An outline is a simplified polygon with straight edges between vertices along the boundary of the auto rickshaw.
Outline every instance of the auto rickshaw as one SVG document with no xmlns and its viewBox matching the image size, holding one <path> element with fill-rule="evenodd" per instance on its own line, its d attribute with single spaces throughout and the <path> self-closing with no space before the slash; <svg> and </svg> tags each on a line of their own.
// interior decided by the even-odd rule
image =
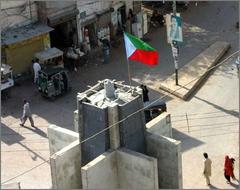
<svg viewBox="0 0 240 190">
<path fill-rule="evenodd" d="M 35 58 L 39 59 L 39 62 L 42 68 L 53 67 L 57 67 L 64 68 L 63 57 L 63 51 L 62 51 L 57 48 L 53 47 L 54 48 L 49 48 L 46 50 L 39 52 L 35 53 Z"/>
<path fill-rule="evenodd" d="M 60 68 L 54 68 L 48 67 L 39 71 L 38 88 L 39 92 L 41 92 L 41 95 L 50 99 L 53 100 L 58 96 L 67 92 L 71 89 L 69 82 L 69 80 L 66 69 Z"/>
</svg>

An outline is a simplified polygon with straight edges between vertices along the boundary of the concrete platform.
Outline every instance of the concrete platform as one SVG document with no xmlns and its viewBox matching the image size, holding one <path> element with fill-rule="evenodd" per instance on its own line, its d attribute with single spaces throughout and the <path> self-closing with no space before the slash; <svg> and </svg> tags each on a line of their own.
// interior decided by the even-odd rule
<svg viewBox="0 0 240 190">
<path fill-rule="evenodd" d="M 211 72 L 207 72 L 209 68 L 217 64 L 217 63 L 223 55 L 227 52 L 231 45 L 227 42 L 221 41 L 217 41 L 197 56 L 191 60 L 188 64 L 179 69 L 178 74 L 179 76 L 178 81 L 179 85 L 177 86 L 175 83 L 175 73 L 161 83 L 159 88 L 164 91 L 171 93 L 176 96 L 184 100 L 187 100 L 190 96 L 199 86 L 208 75 Z M 197 78 L 199 78 L 198 79 L 191 83 L 190 82 Z"/>
</svg>

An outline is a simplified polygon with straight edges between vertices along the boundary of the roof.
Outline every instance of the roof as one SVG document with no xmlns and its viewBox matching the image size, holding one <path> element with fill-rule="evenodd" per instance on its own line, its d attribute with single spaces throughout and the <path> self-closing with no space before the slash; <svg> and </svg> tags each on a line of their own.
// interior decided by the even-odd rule
<svg viewBox="0 0 240 190">
<path fill-rule="evenodd" d="M 48 75 L 49 76 L 50 76 L 63 71 L 67 71 L 63 68 L 46 68 L 48 69 L 43 69 L 39 71 L 42 72 Z"/>
<path fill-rule="evenodd" d="M 110 106 L 116 105 L 123 106 L 136 99 L 140 97 L 142 90 L 138 87 L 134 87 L 122 84 L 122 82 L 108 79 L 106 79 L 102 81 L 98 81 L 98 84 L 95 85 L 84 92 L 78 94 L 78 98 L 82 99 L 84 103 L 103 109 Z"/>
<path fill-rule="evenodd" d="M 54 29 L 46 25 L 42 24 L 32 24 L 26 26 L 8 30 L 6 32 L 2 33 L 1 38 L 2 45 L 10 45 L 16 43 L 33 38 L 33 37 L 41 35 L 41 34 L 48 33 Z"/>
<path fill-rule="evenodd" d="M 54 47 L 52 48 L 50 48 L 46 50 L 39 52 L 35 53 L 35 57 L 42 61 L 50 59 L 61 56 L 63 55 L 63 51 L 60 50 Z"/>
</svg>

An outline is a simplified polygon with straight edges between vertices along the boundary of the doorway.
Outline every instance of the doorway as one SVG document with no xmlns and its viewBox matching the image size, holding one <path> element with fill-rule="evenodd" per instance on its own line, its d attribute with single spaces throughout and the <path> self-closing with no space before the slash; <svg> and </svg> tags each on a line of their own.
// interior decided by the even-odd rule
<svg viewBox="0 0 240 190">
<path fill-rule="evenodd" d="M 58 24 L 58 25 L 53 26 L 54 30 L 50 32 L 51 46 L 51 47 L 55 47 L 60 49 L 63 50 L 67 47 L 71 47 L 73 44 L 77 43 L 77 37 L 76 22 L 75 20 L 71 20 L 71 21 L 66 22 Z"/>
</svg>

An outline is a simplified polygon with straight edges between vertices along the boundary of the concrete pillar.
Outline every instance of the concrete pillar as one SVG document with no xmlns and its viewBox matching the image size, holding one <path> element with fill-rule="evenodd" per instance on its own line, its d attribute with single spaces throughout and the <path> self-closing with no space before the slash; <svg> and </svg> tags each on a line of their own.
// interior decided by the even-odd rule
<svg viewBox="0 0 240 190">
<path fill-rule="evenodd" d="M 77 23 L 77 29 L 78 41 L 78 45 L 80 45 L 83 41 L 83 36 L 81 28 L 81 20 L 79 14 L 78 14 L 76 19 Z"/>
<path fill-rule="evenodd" d="M 73 120 L 74 118 L 73 122 L 74 120 L 74 131 L 78 133 L 79 133 L 78 119 L 78 110 L 75 110 L 73 113 L 74 116 Z"/>
<path fill-rule="evenodd" d="M 79 138 L 82 139 L 83 135 L 82 137 L 83 133 L 83 121 L 82 108 L 83 110 L 82 103 L 83 101 L 86 96 L 87 95 L 79 94 L 77 96 L 77 107 L 78 115 L 77 120 L 78 118 L 78 124 Z"/>
<path fill-rule="evenodd" d="M 38 21 L 39 21 L 44 24 L 47 24 L 47 15 L 48 15 L 46 6 L 46 2 L 42 1 L 38 1 L 37 3 L 37 7 Z"/>
<path fill-rule="evenodd" d="M 131 0 L 127 0 L 129 1 L 125 1 L 126 9 L 126 14 L 128 17 L 129 9 L 131 9 L 133 10 L 133 1 Z"/>
<path fill-rule="evenodd" d="M 120 139 L 119 128 L 119 124 L 117 124 L 115 125 L 109 129 L 110 141 L 110 148 L 112 149 L 116 149 L 120 147 Z M 118 112 L 118 108 L 117 104 L 115 104 L 113 105 L 108 107 L 108 126 L 110 126 L 118 122 L 119 120 Z"/>
</svg>

